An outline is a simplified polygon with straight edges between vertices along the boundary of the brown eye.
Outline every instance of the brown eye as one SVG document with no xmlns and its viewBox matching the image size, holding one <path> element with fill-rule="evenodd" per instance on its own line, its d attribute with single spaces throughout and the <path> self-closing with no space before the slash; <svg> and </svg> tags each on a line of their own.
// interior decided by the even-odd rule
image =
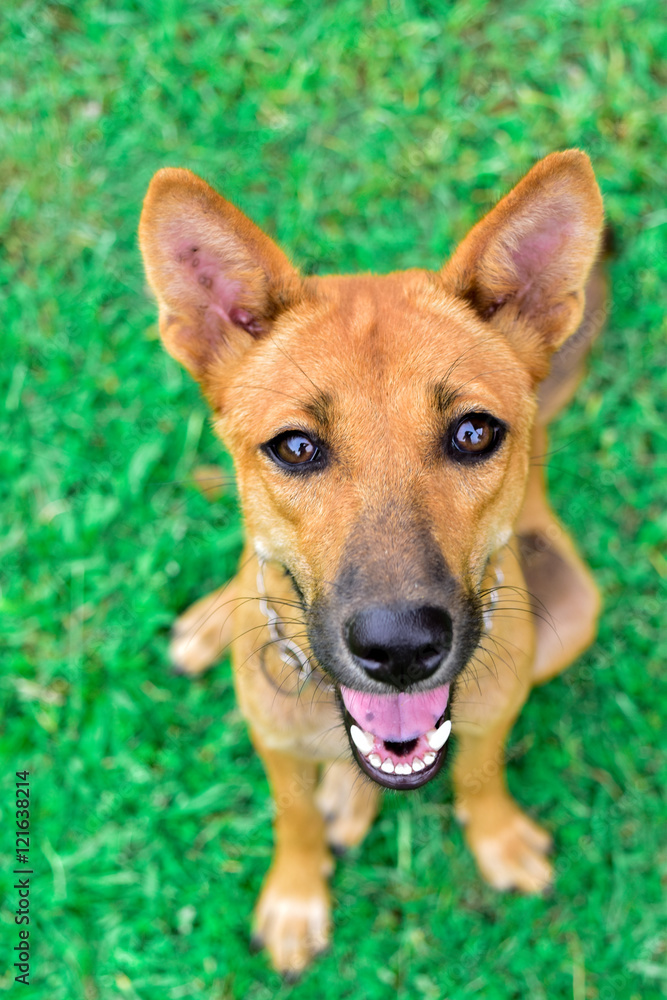
<svg viewBox="0 0 667 1000">
<path fill-rule="evenodd" d="M 265 447 L 269 454 L 281 464 L 292 467 L 316 464 L 321 464 L 322 455 L 319 446 L 302 432 L 294 431 L 287 431 L 273 439 Z"/>
<path fill-rule="evenodd" d="M 478 458 L 488 455 L 498 447 L 502 440 L 505 428 L 497 419 L 487 413 L 473 413 L 467 415 L 454 424 L 450 433 L 449 444 L 449 455 L 459 461 Z"/>
</svg>

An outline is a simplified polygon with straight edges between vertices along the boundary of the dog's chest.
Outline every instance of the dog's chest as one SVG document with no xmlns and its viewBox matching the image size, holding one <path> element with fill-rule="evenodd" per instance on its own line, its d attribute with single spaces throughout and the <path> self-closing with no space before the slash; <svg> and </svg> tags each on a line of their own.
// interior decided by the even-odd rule
<svg viewBox="0 0 667 1000">
<path fill-rule="evenodd" d="M 252 654 L 243 666 L 239 665 L 235 671 L 235 683 L 239 704 L 253 731 L 267 748 L 285 751 L 306 759 L 327 760 L 349 755 L 349 747 L 335 693 L 331 690 L 325 677 L 316 670 L 305 681 L 294 668 L 280 660 L 280 651 L 272 646 Z"/>
</svg>

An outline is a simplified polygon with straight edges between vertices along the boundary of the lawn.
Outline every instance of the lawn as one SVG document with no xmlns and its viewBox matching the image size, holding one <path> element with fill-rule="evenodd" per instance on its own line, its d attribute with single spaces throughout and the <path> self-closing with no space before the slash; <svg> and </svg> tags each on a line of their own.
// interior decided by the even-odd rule
<svg viewBox="0 0 667 1000">
<path fill-rule="evenodd" d="M 667 991 L 665 737 L 667 640 L 662 625 L 667 576 L 667 205 L 667 23 L 661 3 L 575 0 L 337 2 L 132 0 L 50 3 L 18 0 L 3 11 L 0 48 L 1 518 L 0 539 L 3 940 L 0 992 L 23 995 L 14 980 L 15 771 L 29 769 L 31 800 L 31 997 L 37 1000 L 267 1000 L 272 997 L 437 1000 L 482 997 L 486 1000 L 655 1000 Z M 271 800 L 235 701 L 227 662 L 194 684 L 169 674 L 165 660 L 169 625 L 178 611 L 232 574 L 242 542 L 235 490 L 208 504 L 190 482 L 199 462 L 229 462 L 212 435 L 198 389 L 160 347 L 154 305 L 145 286 L 135 233 L 143 194 L 154 171 L 165 165 L 186 165 L 218 186 L 283 244 L 307 271 L 437 267 L 469 226 L 541 156 L 576 144 L 591 154 L 616 236 L 611 317 L 575 402 L 553 430 L 550 481 L 557 508 L 579 542 L 604 591 L 606 608 L 598 643 L 565 675 L 535 693 L 512 734 L 509 781 L 515 793 L 557 837 L 556 891 L 547 899 L 497 895 L 480 881 L 453 817 L 447 776 L 411 796 L 390 796 L 363 847 L 340 864 L 333 881 L 336 926 L 333 948 L 296 986 L 286 986 L 248 946 L 250 914 L 271 855 Z"/>
</svg>

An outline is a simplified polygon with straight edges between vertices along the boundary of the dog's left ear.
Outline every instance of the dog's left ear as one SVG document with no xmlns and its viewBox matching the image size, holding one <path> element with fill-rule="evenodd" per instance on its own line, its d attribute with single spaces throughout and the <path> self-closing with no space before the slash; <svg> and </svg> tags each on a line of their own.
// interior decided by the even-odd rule
<svg viewBox="0 0 667 1000">
<path fill-rule="evenodd" d="M 505 334 L 538 381 L 547 374 L 550 355 L 575 331 L 582 318 L 586 280 L 598 253 L 603 223 L 602 198 L 588 157 L 578 149 L 552 154 L 542 160 L 471 230 L 442 270 L 442 277 L 448 290 L 466 301 L 480 317 Z"/>
<path fill-rule="evenodd" d="M 298 273 L 278 246 L 239 210 L 196 175 L 185 169 L 164 168 L 153 177 L 145 198 L 139 228 L 140 245 L 149 283 L 158 298 L 160 331 L 166 349 L 186 367 L 196 380 L 205 383 L 212 365 L 250 349 L 253 341 L 269 332 L 277 316 L 292 305 L 300 293 L 301 283 Z"/>
</svg>

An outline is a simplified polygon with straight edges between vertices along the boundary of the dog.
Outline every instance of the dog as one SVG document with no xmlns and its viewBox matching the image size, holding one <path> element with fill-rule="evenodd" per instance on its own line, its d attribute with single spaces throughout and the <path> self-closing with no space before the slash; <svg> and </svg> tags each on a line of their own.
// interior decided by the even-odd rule
<svg viewBox="0 0 667 1000">
<path fill-rule="evenodd" d="M 457 749 L 452 769 L 456 813 L 483 878 L 496 888 L 541 893 L 551 882 L 550 836 L 521 810 L 507 789 L 503 762 L 505 740 L 532 687 L 558 674 L 593 641 L 601 605 L 596 585 L 546 498 L 544 474 L 548 424 L 570 399 L 581 376 L 585 356 L 606 315 L 606 281 L 600 257 L 604 207 L 590 162 L 582 151 L 570 150 L 546 156 L 475 225 L 440 271 L 414 269 L 382 276 L 303 276 L 269 237 L 197 176 L 184 169 L 162 169 L 153 177 L 145 199 L 138 233 L 147 279 L 158 301 L 160 333 L 166 348 L 198 382 L 212 410 L 213 428 L 233 457 L 248 539 L 236 579 L 196 603 L 176 621 L 170 654 L 176 668 L 193 677 L 214 663 L 231 643 L 236 693 L 275 798 L 275 854 L 254 914 L 254 942 L 267 948 L 274 967 L 292 978 L 300 973 L 329 940 L 332 856 L 360 842 L 376 814 L 381 788 L 412 790 L 435 778 L 447 762 L 451 733 Z"/>
</svg>

